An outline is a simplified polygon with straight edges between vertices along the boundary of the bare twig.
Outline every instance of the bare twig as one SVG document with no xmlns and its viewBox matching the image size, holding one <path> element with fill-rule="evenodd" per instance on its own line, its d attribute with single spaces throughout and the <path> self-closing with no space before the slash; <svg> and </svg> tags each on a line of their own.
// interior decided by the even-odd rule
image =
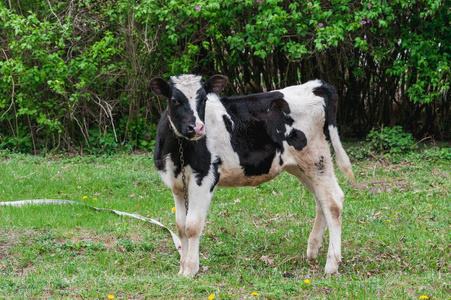
<svg viewBox="0 0 451 300">
<path fill-rule="evenodd" d="M 66 166 L 55 174 L 52 178 L 49 179 L 52 180 L 59 176 L 63 173 L 66 172 L 69 167 L 72 167 L 72 164 L 70 164 Z"/>
<path fill-rule="evenodd" d="M 72 114 L 73 119 L 75 120 L 79 127 L 87 144 L 89 145 L 89 141 L 86 135 L 83 127 L 75 116 Z"/>
<path fill-rule="evenodd" d="M 23 176 L 15 177 L 14 175 L 14 179 L 22 179 L 27 178 L 31 176 L 36 173 L 38 172 L 36 171 L 34 172 L 33 172 L 27 175 Z"/>
<path fill-rule="evenodd" d="M 10 78 L 11 76 L 12 86 L 11 103 L 7 110 L 2 114 L 0 118 L 3 118 L 9 111 L 13 107 L 14 103 L 15 87 L 15 84 L 14 79 L 11 73 Z M 6 53 L 4 49 L 2 47 L 2 50 L 5 56 L 7 62 L 8 60 L 9 62 L 9 58 L 8 58 Z"/>
<path fill-rule="evenodd" d="M 420 143 L 424 141 L 425 140 L 432 139 L 432 137 L 430 136 L 426 136 L 428 137 L 425 137 L 410 147 L 412 148 L 416 146 Z"/>
<path fill-rule="evenodd" d="M 100 106 L 105 113 L 106 116 L 109 117 L 111 122 L 115 138 L 115 141 L 118 142 L 117 138 L 117 134 L 116 134 L 114 122 L 112 112 L 112 107 L 109 103 L 104 100 L 101 100 L 98 96 L 94 94 L 95 97 L 97 98 L 98 102 L 97 104 Z M 101 101 L 103 101 L 105 105 L 105 107 L 102 105 Z"/>
<path fill-rule="evenodd" d="M 49 6 L 50 10 L 57 20 L 64 32 L 65 32 L 66 36 L 70 36 L 69 35 L 63 26 L 61 22 L 56 14 L 53 10 L 51 4 L 49 0 L 47 0 L 47 2 Z"/>
</svg>

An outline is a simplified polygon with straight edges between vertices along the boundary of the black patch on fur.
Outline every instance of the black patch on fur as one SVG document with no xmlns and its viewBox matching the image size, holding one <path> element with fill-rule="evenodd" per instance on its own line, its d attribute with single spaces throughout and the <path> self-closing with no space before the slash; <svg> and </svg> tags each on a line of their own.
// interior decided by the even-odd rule
<svg viewBox="0 0 451 300">
<path fill-rule="evenodd" d="M 210 153 L 206 145 L 206 139 L 204 138 L 197 141 L 192 141 L 184 140 L 184 158 L 186 163 L 190 165 L 195 174 L 196 182 L 200 187 L 202 184 L 202 180 L 207 176 L 210 171 L 210 167 L 212 158 Z"/>
<path fill-rule="evenodd" d="M 223 117 L 227 129 L 231 136 L 231 144 L 233 149 L 238 155 L 245 174 L 248 177 L 257 176 L 269 173 L 273 161 L 277 153 L 284 153 L 283 141 L 287 140 L 286 135 L 286 125 L 290 126 L 294 123 L 288 103 L 283 98 L 284 94 L 276 91 L 245 96 L 229 97 L 222 98 L 221 101 L 228 113 L 234 124 L 233 129 L 228 118 Z M 291 137 L 289 142 L 298 150 L 302 149 L 306 143 L 305 135 L 301 131 L 297 130 Z"/>
<path fill-rule="evenodd" d="M 168 121 L 168 113 L 167 108 L 163 113 L 161 117 L 158 125 L 157 134 L 155 145 L 155 150 L 153 154 L 155 166 L 160 171 L 166 171 L 166 166 L 165 159 L 168 152 L 165 148 L 176 147 L 176 144 L 172 142 L 170 144 L 166 140 L 166 136 L 171 135 L 172 137 L 172 131 L 169 126 Z M 175 142 L 177 141 L 174 139 Z"/>
<path fill-rule="evenodd" d="M 301 131 L 297 129 L 292 129 L 287 138 L 286 137 L 287 142 L 289 145 L 294 147 L 295 149 L 300 151 L 301 150 L 306 146 L 307 146 L 307 139 L 304 133 Z"/>
<path fill-rule="evenodd" d="M 233 129 L 232 123 L 230 119 L 227 115 L 223 115 L 223 121 L 227 130 L 227 131 L 231 133 L 232 131 L 232 127 Z"/>
<path fill-rule="evenodd" d="M 319 174 L 324 174 L 325 170 L 325 157 L 323 156 L 321 156 L 318 162 L 315 162 L 315 165 L 318 170 Z"/>
<path fill-rule="evenodd" d="M 210 192 L 214 192 L 213 191 L 215 187 L 218 183 L 220 178 L 219 168 L 222 163 L 221 159 L 218 156 L 213 163 L 213 168 L 214 182 L 210 189 Z"/>
<path fill-rule="evenodd" d="M 165 164 L 164 160 L 156 160 L 155 162 L 154 160 L 156 168 L 160 171 L 165 171 Z"/>
<path fill-rule="evenodd" d="M 317 96 L 324 98 L 325 105 L 324 110 L 325 108 L 325 112 L 326 120 L 323 129 L 323 131 L 328 141 L 330 140 L 330 134 L 329 136 L 328 125 L 332 125 L 337 128 L 336 116 L 338 103 L 338 96 L 334 87 L 325 82 L 321 81 L 322 85 L 314 89 L 313 93 Z"/>
</svg>

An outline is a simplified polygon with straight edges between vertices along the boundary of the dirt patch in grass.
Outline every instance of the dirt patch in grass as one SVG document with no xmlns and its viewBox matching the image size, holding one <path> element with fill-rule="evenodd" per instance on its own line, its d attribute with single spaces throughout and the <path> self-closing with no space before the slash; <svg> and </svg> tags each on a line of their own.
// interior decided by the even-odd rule
<svg viewBox="0 0 451 300">
<path fill-rule="evenodd" d="M 358 182 L 352 185 L 352 186 L 363 191 L 367 190 L 371 192 L 372 194 L 376 195 L 380 193 L 385 193 L 390 192 L 393 190 L 401 191 L 405 191 L 409 190 L 409 182 L 406 180 L 400 179 L 392 181 L 389 181 L 381 179 L 377 179 L 368 181 Z"/>
<path fill-rule="evenodd" d="M 373 194 L 376 195 L 380 193 L 388 193 L 392 191 L 400 191 L 398 192 L 412 191 L 416 190 L 415 182 L 408 179 L 409 175 L 413 172 L 417 172 L 415 164 L 407 161 L 402 162 L 398 164 L 392 164 L 386 160 L 380 160 L 376 161 L 372 161 L 365 165 L 360 171 L 360 177 L 362 178 L 355 183 L 350 185 L 362 191 L 369 191 Z M 449 177 L 449 174 L 438 168 L 431 169 L 432 176 L 437 177 Z"/>
<path fill-rule="evenodd" d="M 76 234 L 69 237 L 66 239 L 68 240 L 76 243 L 89 241 L 93 243 L 100 244 L 104 245 L 107 249 L 112 249 L 116 247 L 118 239 L 112 234 L 99 235 L 99 234 L 92 230 L 79 230 Z M 62 243 L 66 240 L 63 239 L 57 238 L 54 242 Z M 66 235 L 68 235 L 67 232 Z"/>
<path fill-rule="evenodd" d="M 94 230 L 80 230 L 55 233 L 51 231 L 22 231 L 15 229 L 6 229 L 0 233 L 0 274 L 7 272 L 16 274 L 21 277 L 31 273 L 35 273 L 39 271 L 36 265 L 37 262 L 48 259 L 54 255 L 59 256 L 62 252 L 67 253 L 68 257 L 86 257 L 90 255 L 86 250 L 105 252 L 118 252 L 143 251 L 152 256 L 151 252 L 169 254 L 176 252 L 171 241 L 160 240 L 156 246 L 149 246 L 144 251 L 140 245 L 144 245 L 144 235 L 140 235 L 124 236 L 119 238 L 110 233 L 104 235 L 100 234 Z M 130 250 L 121 245 L 120 240 L 128 240 L 136 250 Z"/>
<path fill-rule="evenodd" d="M 16 259 L 11 249 L 19 247 L 25 243 L 34 239 L 40 234 L 32 231 L 22 231 L 15 229 L 11 229 L 9 230 L 3 230 L 0 234 L 0 274 L 7 272 L 13 272 L 19 274 L 26 274 L 28 273 L 27 269 L 31 266 L 31 262 L 25 259 L 21 260 Z"/>
<path fill-rule="evenodd" d="M 23 241 L 34 239 L 39 233 L 32 231 L 22 231 L 15 229 L 9 229 L 0 231 L 0 260 L 7 257 L 10 254 L 9 249 L 17 246 Z"/>
</svg>

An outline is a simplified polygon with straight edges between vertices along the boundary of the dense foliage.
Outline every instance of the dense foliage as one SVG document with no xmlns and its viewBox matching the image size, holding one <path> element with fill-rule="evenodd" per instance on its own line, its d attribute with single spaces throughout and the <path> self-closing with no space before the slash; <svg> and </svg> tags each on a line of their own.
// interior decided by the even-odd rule
<svg viewBox="0 0 451 300">
<path fill-rule="evenodd" d="M 378 130 L 372 129 L 368 135 L 367 140 L 372 150 L 381 153 L 387 152 L 399 154 L 405 154 L 411 151 L 416 145 L 411 134 L 403 132 L 402 128 L 399 126 L 395 126 L 392 128 L 382 128 Z"/>
<path fill-rule="evenodd" d="M 226 93 L 231 94 L 268 90 L 319 78 L 334 84 L 340 97 L 339 120 L 342 134 L 349 137 L 363 137 L 373 128 L 399 125 L 417 137 L 430 135 L 437 139 L 450 139 L 451 124 L 450 90 L 451 10 L 446 1 L 436 0 L 352 1 L 210 0 L 189 1 L 173 0 L 77 0 L 71 1 L 49 0 L 25 0 L 21 1 L 1 1 L 0 9 L 0 147 L 29 152 L 44 149 L 65 149 L 78 152 L 84 150 L 106 152 L 122 149 L 151 149 L 156 122 L 165 105 L 164 100 L 156 98 L 150 91 L 148 84 L 149 78 L 190 72 L 209 76 L 216 73 L 227 75 L 231 83 Z"/>
</svg>

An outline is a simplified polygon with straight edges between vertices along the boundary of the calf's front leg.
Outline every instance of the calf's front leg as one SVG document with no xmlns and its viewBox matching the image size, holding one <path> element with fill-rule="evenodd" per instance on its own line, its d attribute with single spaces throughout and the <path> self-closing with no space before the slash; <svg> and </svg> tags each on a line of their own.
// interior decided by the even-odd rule
<svg viewBox="0 0 451 300">
<path fill-rule="evenodd" d="M 175 194 L 174 192 L 173 196 L 174 196 L 176 212 L 176 222 L 178 234 L 181 240 L 181 247 L 180 268 L 179 275 L 183 275 L 184 271 L 184 262 L 186 259 L 188 251 L 189 243 L 188 237 L 186 236 L 185 231 L 186 225 L 186 221 L 185 202 L 183 194 Z"/>
<path fill-rule="evenodd" d="M 180 261 L 180 270 L 179 275 L 190 277 L 195 275 L 199 269 L 199 239 L 203 229 L 212 194 L 196 186 L 196 187 L 189 189 L 189 205 L 188 214 L 186 215 L 185 206 L 183 196 L 178 199 L 178 205 L 176 209 L 177 226 L 182 242 L 182 253 Z"/>
</svg>

